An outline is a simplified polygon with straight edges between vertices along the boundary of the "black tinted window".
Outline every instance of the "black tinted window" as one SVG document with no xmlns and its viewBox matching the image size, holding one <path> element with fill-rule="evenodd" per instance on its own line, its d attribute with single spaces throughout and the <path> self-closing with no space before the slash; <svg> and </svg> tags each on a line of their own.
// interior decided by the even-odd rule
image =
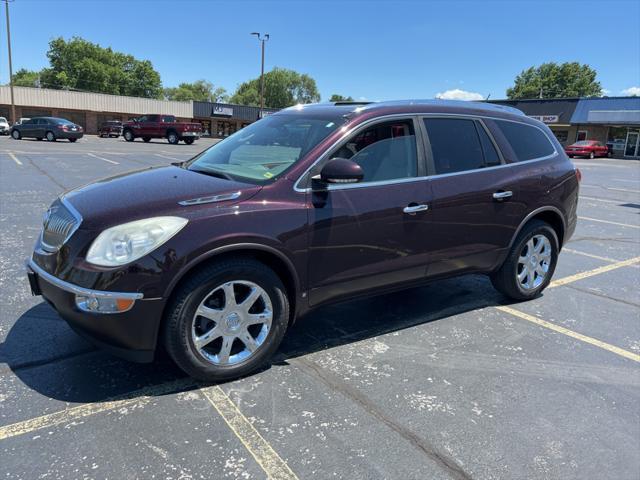
<svg viewBox="0 0 640 480">
<path fill-rule="evenodd" d="M 483 152 L 484 154 L 485 166 L 493 166 L 500 165 L 501 163 L 499 156 L 492 141 L 491 140 L 482 125 L 477 124 L 478 132 L 482 146 Z"/>
<path fill-rule="evenodd" d="M 398 121 L 378 124 L 358 133 L 329 157 L 348 158 L 361 166 L 364 172 L 363 182 L 379 181 L 413 177 L 417 176 L 417 154 L 415 134 L 412 121 Z"/>
<path fill-rule="evenodd" d="M 151 122 L 158 122 L 159 120 L 159 115 L 148 115 L 146 121 Z"/>
<path fill-rule="evenodd" d="M 167 123 L 173 123 L 176 121 L 175 116 L 163 116 L 162 118 L 162 122 Z"/>
<path fill-rule="evenodd" d="M 484 167 L 484 156 L 474 121 L 465 119 L 425 118 L 424 121 L 431 146 L 436 174 L 442 174 L 458 172 L 476 169 Z"/>
<path fill-rule="evenodd" d="M 538 128 L 520 123 L 507 121 L 494 121 L 502 132 L 510 144 L 516 155 L 516 161 L 524 161 L 547 156 L 554 153 L 554 148 L 545 134 Z"/>
</svg>

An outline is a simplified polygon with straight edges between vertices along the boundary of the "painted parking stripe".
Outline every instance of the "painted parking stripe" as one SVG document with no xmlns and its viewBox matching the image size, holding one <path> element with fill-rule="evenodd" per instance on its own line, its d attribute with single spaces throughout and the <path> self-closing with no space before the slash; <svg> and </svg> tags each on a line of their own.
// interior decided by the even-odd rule
<svg viewBox="0 0 640 480">
<path fill-rule="evenodd" d="M 564 247 L 563 246 L 562 252 L 583 256 L 599 260 L 606 262 L 613 263 L 619 262 L 620 260 L 602 256 L 596 255 L 589 253 Z M 637 268 L 640 266 L 633 263 L 630 267 Z"/>
<path fill-rule="evenodd" d="M 79 419 L 134 404 L 144 404 L 151 400 L 154 396 L 163 395 L 183 390 L 195 386 L 194 380 L 188 379 L 182 379 L 173 382 L 169 382 L 135 391 L 123 398 L 85 404 L 8 425 L 0 427 L 0 440 L 6 439 L 62 424 L 70 424 Z"/>
<path fill-rule="evenodd" d="M 617 222 L 615 222 L 607 220 L 597 219 L 590 217 L 578 216 L 579 219 L 588 221 L 608 224 L 625 227 L 629 228 L 633 228 L 640 229 L 640 225 L 634 225 Z"/>
<path fill-rule="evenodd" d="M 9 156 L 16 164 L 20 166 L 24 164 L 16 157 L 16 155 L 12 152 L 7 152 Z"/>
<path fill-rule="evenodd" d="M 640 263 L 640 257 L 635 257 L 627 260 L 614 263 L 593 269 L 588 271 L 582 272 L 556 280 L 551 282 L 547 288 L 552 288 L 568 284 L 580 280 L 604 273 L 624 267 L 631 266 Z"/>
<path fill-rule="evenodd" d="M 582 199 L 594 201 L 599 201 L 604 203 L 619 204 L 627 203 L 626 201 L 614 200 L 607 199 L 594 197 L 580 195 L 579 198 Z"/>
<path fill-rule="evenodd" d="M 262 468 L 270 479 L 297 480 L 298 478 L 287 464 L 261 435 L 219 386 L 203 387 L 201 391 L 234 433 Z"/>
<path fill-rule="evenodd" d="M 114 161 L 103 157 L 92 153 L 87 153 L 87 155 L 104 161 L 112 164 L 119 165 L 119 162 Z"/>
<path fill-rule="evenodd" d="M 640 355 L 634 353 L 613 345 L 568 329 L 559 325 L 544 320 L 507 306 L 498 306 L 497 309 L 501 311 L 538 325 L 581 341 L 603 349 L 636 362 L 640 362 Z"/>
<path fill-rule="evenodd" d="M 184 159 L 180 159 L 178 158 L 165 155 L 157 153 L 154 153 L 154 155 L 162 158 L 180 162 L 184 161 Z"/>
</svg>

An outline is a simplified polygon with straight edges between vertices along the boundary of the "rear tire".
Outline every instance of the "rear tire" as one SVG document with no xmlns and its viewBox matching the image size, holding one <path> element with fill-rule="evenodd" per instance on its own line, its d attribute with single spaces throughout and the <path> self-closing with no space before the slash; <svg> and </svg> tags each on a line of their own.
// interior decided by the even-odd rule
<svg viewBox="0 0 640 480">
<path fill-rule="evenodd" d="M 36 140 L 38 141 L 42 141 L 43 139 L 43 137 L 37 137 Z"/>
<path fill-rule="evenodd" d="M 68 138 L 69 142 L 74 143 L 78 140 L 75 138 L 69 138 L 69 140 Z"/>
<path fill-rule="evenodd" d="M 135 136 L 133 134 L 130 130 L 125 130 L 123 134 L 124 137 L 127 142 L 132 142 L 135 140 Z"/>
<path fill-rule="evenodd" d="M 595 158 L 595 154 L 594 152 L 590 152 L 589 157 L 589 159 L 593 159 Z"/>
<path fill-rule="evenodd" d="M 289 302 L 282 281 L 269 267 L 255 260 L 244 258 L 230 258 L 203 267 L 181 285 L 168 305 L 162 334 L 165 347 L 170 356 L 181 369 L 194 378 L 210 382 L 215 382 L 239 377 L 252 372 L 268 362 L 279 346 L 287 329 L 289 318 Z M 196 339 L 201 342 L 205 336 L 215 330 L 218 334 L 210 338 L 206 344 L 196 347 Z M 251 300 L 246 300 L 253 291 L 258 295 L 250 306 Z M 240 338 L 248 333 L 253 340 L 246 342 Z M 230 286 L 234 301 L 230 301 L 226 290 Z M 207 317 L 195 313 L 201 309 L 207 312 Z M 268 319 L 254 324 L 255 318 Z M 225 343 L 228 347 L 224 354 Z"/>
<path fill-rule="evenodd" d="M 55 142 L 56 140 L 55 134 L 53 132 L 49 131 L 47 132 L 46 133 L 45 138 L 46 138 L 48 142 Z"/>
<path fill-rule="evenodd" d="M 549 284 L 555 270 L 559 248 L 558 238 L 553 228 L 547 223 L 537 220 L 533 220 L 526 225 L 518 235 L 503 265 L 495 272 L 490 275 L 491 282 L 498 291 L 512 299 L 520 301 L 532 299 L 540 294 Z"/>
<path fill-rule="evenodd" d="M 149 143 L 151 139 L 150 137 L 143 137 L 143 141 L 146 143 Z"/>
<path fill-rule="evenodd" d="M 168 142 L 173 145 L 178 144 L 179 142 L 179 138 L 176 132 L 172 131 L 170 132 L 168 132 L 167 137 Z"/>
<path fill-rule="evenodd" d="M 195 139 L 193 138 L 185 138 L 183 139 L 185 143 L 185 144 L 190 145 L 194 143 Z"/>
<path fill-rule="evenodd" d="M 13 130 L 11 134 L 12 138 L 15 140 L 19 140 L 22 138 L 21 133 L 17 130 Z"/>
</svg>

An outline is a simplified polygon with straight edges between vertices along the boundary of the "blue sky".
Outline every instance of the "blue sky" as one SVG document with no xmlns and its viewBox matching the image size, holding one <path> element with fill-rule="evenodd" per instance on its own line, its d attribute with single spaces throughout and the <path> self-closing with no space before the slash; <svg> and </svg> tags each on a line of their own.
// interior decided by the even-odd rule
<svg viewBox="0 0 640 480">
<path fill-rule="evenodd" d="M 67 38 L 76 35 L 153 62 L 166 87 L 203 78 L 232 92 L 240 82 L 259 75 L 259 43 L 249 32 L 267 32 L 272 36 L 267 45 L 266 70 L 278 65 L 307 73 L 316 79 L 323 100 L 334 92 L 375 101 L 399 98 L 432 98 L 440 93 L 459 90 L 502 99 L 515 76 L 527 67 L 549 61 L 578 61 L 593 66 L 608 95 L 619 95 L 629 88 L 640 88 L 640 2 L 636 0 L 570 1 L 347 1 L 286 1 L 124 0 L 16 0 L 10 4 L 14 68 L 38 69 L 47 65 L 46 52 L 49 39 L 59 36 Z M 5 22 L 3 11 L 0 39 L 0 83 L 8 82 Z"/>
</svg>

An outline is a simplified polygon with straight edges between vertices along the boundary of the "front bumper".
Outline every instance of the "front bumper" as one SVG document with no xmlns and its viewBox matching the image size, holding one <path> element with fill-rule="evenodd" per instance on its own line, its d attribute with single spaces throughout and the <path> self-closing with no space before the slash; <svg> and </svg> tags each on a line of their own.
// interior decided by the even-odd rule
<svg viewBox="0 0 640 480">
<path fill-rule="evenodd" d="M 141 293 L 122 293 L 87 289 L 64 281 L 50 274 L 30 260 L 27 265 L 27 272 L 33 295 L 41 295 L 64 318 L 73 330 L 93 343 L 116 355 L 132 361 L 141 362 L 153 361 L 158 331 L 165 302 L 162 298 L 144 299 Z M 107 298 L 122 298 L 135 301 L 130 309 L 120 313 L 95 313 L 81 310 L 76 303 L 76 296 Z"/>
</svg>

